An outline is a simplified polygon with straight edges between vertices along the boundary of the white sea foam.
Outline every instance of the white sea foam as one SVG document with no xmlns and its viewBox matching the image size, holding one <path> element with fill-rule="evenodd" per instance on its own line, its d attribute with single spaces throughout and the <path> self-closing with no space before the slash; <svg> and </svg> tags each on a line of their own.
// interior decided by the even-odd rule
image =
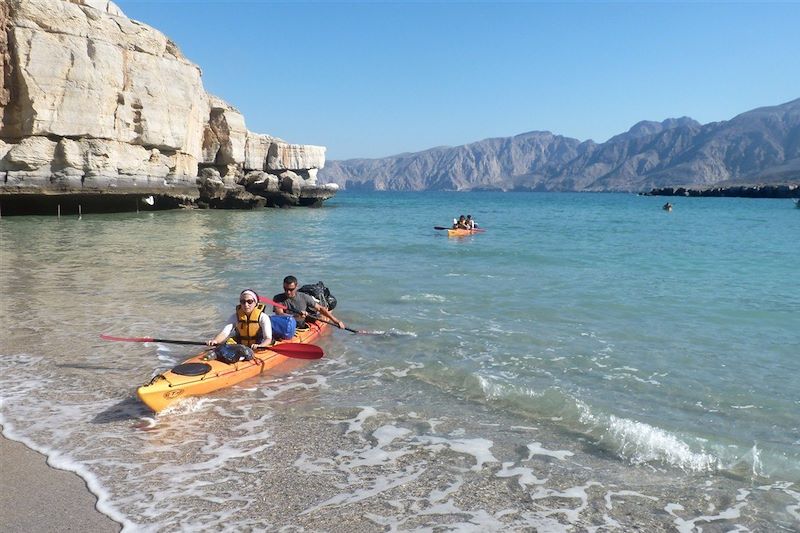
<svg viewBox="0 0 800 533">
<path fill-rule="evenodd" d="M 320 375 L 311 375 L 302 377 L 292 376 L 282 377 L 266 383 L 259 389 L 259 393 L 266 399 L 270 400 L 278 398 L 289 391 L 296 390 L 308 391 L 309 390 L 322 390 L 328 387 L 327 377 Z"/>
<path fill-rule="evenodd" d="M 383 476 L 377 477 L 372 481 L 371 485 L 363 489 L 357 490 L 347 493 L 341 493 L 317 505 L 308 508 L 299 514 L 305 515 L 326 507 L 332 507 L 352 504 L 372 497 L 408 483 L 414 482 L 426 470 L 412 467 L 407 467 L 400 471 Z"/>
<path fill-rule="evenodd" d="M 433 418 L 428 418 L 427 422 L 431 429 L 431 432 L 436 432 L 436 430 L 437 426 L 443 423 L 443 421 L 439 419 Z"/>
<path fill-rule="evenodd" d="M 476 461 L 476 465 L 472 467 L 472 470 L 478 471 L 482 469 L 484 463 L 489 462 L 499 462 L 492 454 L 490 450 L 493 444 L 491 440 L 481 438 L 471 439 L 447 439 L 439 437 L 427 436 L 420 436 L 415 438 L 419 442 L 432 445 L 436 447 L 442 446 L 448 448 L 454 452 L 473 456 Z"/>
<path fill-rule="evenodd" d="M 458 480 L 446 487 L 442 490 L 437 490 L 435 489 L 431 491 L 428 499 L 431 504 L 437 503 L 452 495 L 456 495 L 463 485 L 463 480 Z"/>
<path fill-rule="evenodd" d="M 581 504 L 576 508 L 568 508 L 562 507 L 549 510 L 544 513 L 547 517 L 557 514 L 563 514 L 569 523 L 574 524 L 579 523 L 580 515 L 588 506 L 588 498 L 587 489 L 593 486 L 602 486 L 599 482 L 590 481 L 584 485 L 571 487 L 564 490 L 559 490 L 543 488 L 539 488 L 531 494 L 531 499 L 536 500 L 554 498 L 579 499 Z"/>
<path fill-rule="evenodd" d="M 413 506 L 409 509 L 401 509 L 401 511 L 407 511 L 405 516 L 401 515 L 391 516 L 383 516 L 373 513 L 367 513 L 365 517 L 390 531 L 408 531 L 429 532 L 438 530 L 468 533 L 473 532 L 478 533 L 508 530 L 507 525 L 499 519 L 515 511 L 501 511 L 493 515 L 483 510 L 471 511 L 456 506 L 452 500 L 444 502 L 425 508 L 420 508 Z M 424 527 L 415 527 L 409 523 L 425 516 L 432 517 L 440 517 L 448 522 L 442 524 L 438 519 L 434 523 L 441 524 L 438 528 Z M 456 522 L 453 518 L 460 520 Z"/>
<path fill-rule="evenodd" d="M 377 441 L 377 447 L 382 447 L 387 445 L 396 439 L 403 437 L 412 433 L 409 429 L 397 427 L 393 425 L 384 425 L 375 430 L 372 435 Z"/>
<path fill-rule="evenodd" d="M 207 397 L 188 397 L 186 398 L 182 398 L 170 405 L 158 413 L 158 418 L 175 415 L 180 416 L 201 411 L 213 405 L 215 400 Z"/>
<path fill-rule="evenodd" d="M 293 465 L 301 471 L 311 474 L 323 474 L 331 470 L 331 468 L 335 467 L 336 463 L 333 459 L 327 458 L 311 458 L 307 453 L 303 453 L 294 461 Z"/>
<path fill-rule="evenodd" d="M 771 490 L 775 488 L 782 491 L 795 500 L 795 504 L 786 505 L 786 511 L 800 523 L 800 491 L 791 490 L 791 484 L 785 482 L 783 483 L 776 484 L 770 487 L 758 487 L 762 490 Z"/>
<path fill-rule="evenodd" d="M 609 491 L 605 494 L 606 508 L 610 510 L 613 508 L 612 502 L 612 498 L 635 497 L 648 499 L 654 501 L 658 501 L 658 498 L 639 493 L 639 492 L 628 490 L 622 490 L 618 491 Z"/>
<path fill-rule="evenodd" d="M 518 483 L 522 489 L 526 489 L 530 485 L 540 485 L 546 483 L 547 479 L 539 479 L 534 473 L 533 469 L 525 467 L 515 467 L 513 462 L 504 462 L 502 466 L 501 470 L 497 472 L 496 476 L 501 478 L 518 477 Z"/>
<path fill-rule="evenodd" d="M 366 420 L 370 418 L 378 415 L 378 411 L 374 408 L 369 406 L 361 406 L 361 411 L 352 419 L 335 422 L 334 423 L 348 423 L 348 428 L 345 432 L 345 434 L 363 431 L 363 425 Z"/>
<path fill-rule="evenodd" d="M 411 433 L 408 429 L 400 428 L 390 425 L 386 425 L 375 430 L 372 435 L 378 442 L 373 446 L 371 445 L 354 452 L 341 452 L 337 455 L 342 459 L 340 466 L 349 471 L 361 467 L 381 466 L 387 463 L 394 463 L 398 458 L 414 452 L 409 448 L 402 448 L 395 450 L 387 450 L 383 447 L 390 445 L 394 440 L 399 439 Z"/>
<path fill-rule="evenodd" d="M 529 460 L 536 455 L 540 455 L 553 457 L 559 460 L 566 460 L 566 458 L 575 455 L 571 452 L 566 450 L 560 450 L 556 451 L 548 450 L 542 447 L 541 443 L 537 442 L 534 442 L 527 445 L 529 452 L 528 460 Z"/>
<path fill-rule="evenodd" d="M 747 505 L 747 501 L 750 491 L 743 489 L 739 489 L 737 493 L 736 504 L 714 515 L 705 515 L 689 519 L 685 519 L 677 515 L 677 511 L 683 511 L 685 507 L 676 503 L 670 503 L 663 509 L 675 518 L 674 522 L 677 529 L 680 533 L 692 533 L 703 529 L 696 525 L 700 522 L 703 523 L 711 523 L 723 520 L 732 520 L 740 517 L 742 509 Z"/>
</svg>

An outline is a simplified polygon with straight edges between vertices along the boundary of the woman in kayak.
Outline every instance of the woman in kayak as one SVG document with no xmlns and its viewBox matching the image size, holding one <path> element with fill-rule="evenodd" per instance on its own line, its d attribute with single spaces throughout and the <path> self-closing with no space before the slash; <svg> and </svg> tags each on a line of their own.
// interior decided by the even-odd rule
<svg viewBox="0 0 800 533">
<path fill-rule="evenodd" d="M 264 348 L 272 345 L 272 328 L 268 314 L 264 312 L 264 305 L 259 303 L 259 298 L 256 292 L 250 289 L 246 289 L 240 293 L 239 302 L 228 323 L 215 337 L 206 343 L 210 346 L 216 346 L 225 342 L 233 334 L 234 341 L 254 349 Z"/>
</svg>

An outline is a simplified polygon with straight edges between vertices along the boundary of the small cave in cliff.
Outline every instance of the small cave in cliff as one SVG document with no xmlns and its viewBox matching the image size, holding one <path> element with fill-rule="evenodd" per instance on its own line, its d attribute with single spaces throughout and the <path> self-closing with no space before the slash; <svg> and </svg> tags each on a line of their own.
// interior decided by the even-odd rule
<svg viewBox="0 0 800 533">
<path fill-rule="evenodd" d="M 72 216 L 107 213 L 163 210 L 191 206 L 191 201 L 178 197 L 163 195 L 121 194 L 9 194 L 0 196 L 0 216 L 32 215 L 63 216 Z"/>
</svg>

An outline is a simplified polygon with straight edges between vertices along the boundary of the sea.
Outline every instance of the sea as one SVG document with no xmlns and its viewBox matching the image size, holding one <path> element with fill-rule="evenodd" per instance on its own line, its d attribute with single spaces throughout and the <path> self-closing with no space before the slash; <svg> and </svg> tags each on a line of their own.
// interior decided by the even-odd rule
<svg viewBox="0 0 800 533">
<path fill-rule="evenodd" d="M 672 212 L 663 211 L 664 198 L 625 194 L 567 193 L 341 192 L 319 209 L 187 210 L 0 218 L 1 359 L 0 416 L 4 435 L 47 455 L 50 466 L 76 472 L 98 498 L 97 508 L 130 531 L 329 531 L 333 532 L 612 531 L 746 532 L 800 531 L 800 212 L 791 200 L 671 197 Z M 196 347 L 162 343 L 108 342 L 99 335 L 206 341 L 218 332 L 246 287 L 272 299 L 290 273 L 306 285 L 323 281 L 339 302 L 333 313 L 358 333 L 334 329 L 317 341 L 326 356 L 314 361 L 292 359 L 263 375 L 205 396 L 185 399 L 156 416 L 136 399 L 136 387 L 198 352 Z M 470 213 L 485 232 L 453 239 L 439 229 Z"/>
</svg>

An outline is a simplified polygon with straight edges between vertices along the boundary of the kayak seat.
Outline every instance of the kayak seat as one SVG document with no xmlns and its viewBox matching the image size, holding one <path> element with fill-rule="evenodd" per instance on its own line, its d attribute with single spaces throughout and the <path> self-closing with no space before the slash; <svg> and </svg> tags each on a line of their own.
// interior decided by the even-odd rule
<svg viewBox="0 0 800 533">
<path fill-rule="evenodd" d="M 211 370 L 211 366 L 207 364 L 203 363 L 185 363 L 177 366 L 172 369 L 172 372 L 179 375 L 190 376 L 196 376 L 204 374 Z"/>
</svg>

